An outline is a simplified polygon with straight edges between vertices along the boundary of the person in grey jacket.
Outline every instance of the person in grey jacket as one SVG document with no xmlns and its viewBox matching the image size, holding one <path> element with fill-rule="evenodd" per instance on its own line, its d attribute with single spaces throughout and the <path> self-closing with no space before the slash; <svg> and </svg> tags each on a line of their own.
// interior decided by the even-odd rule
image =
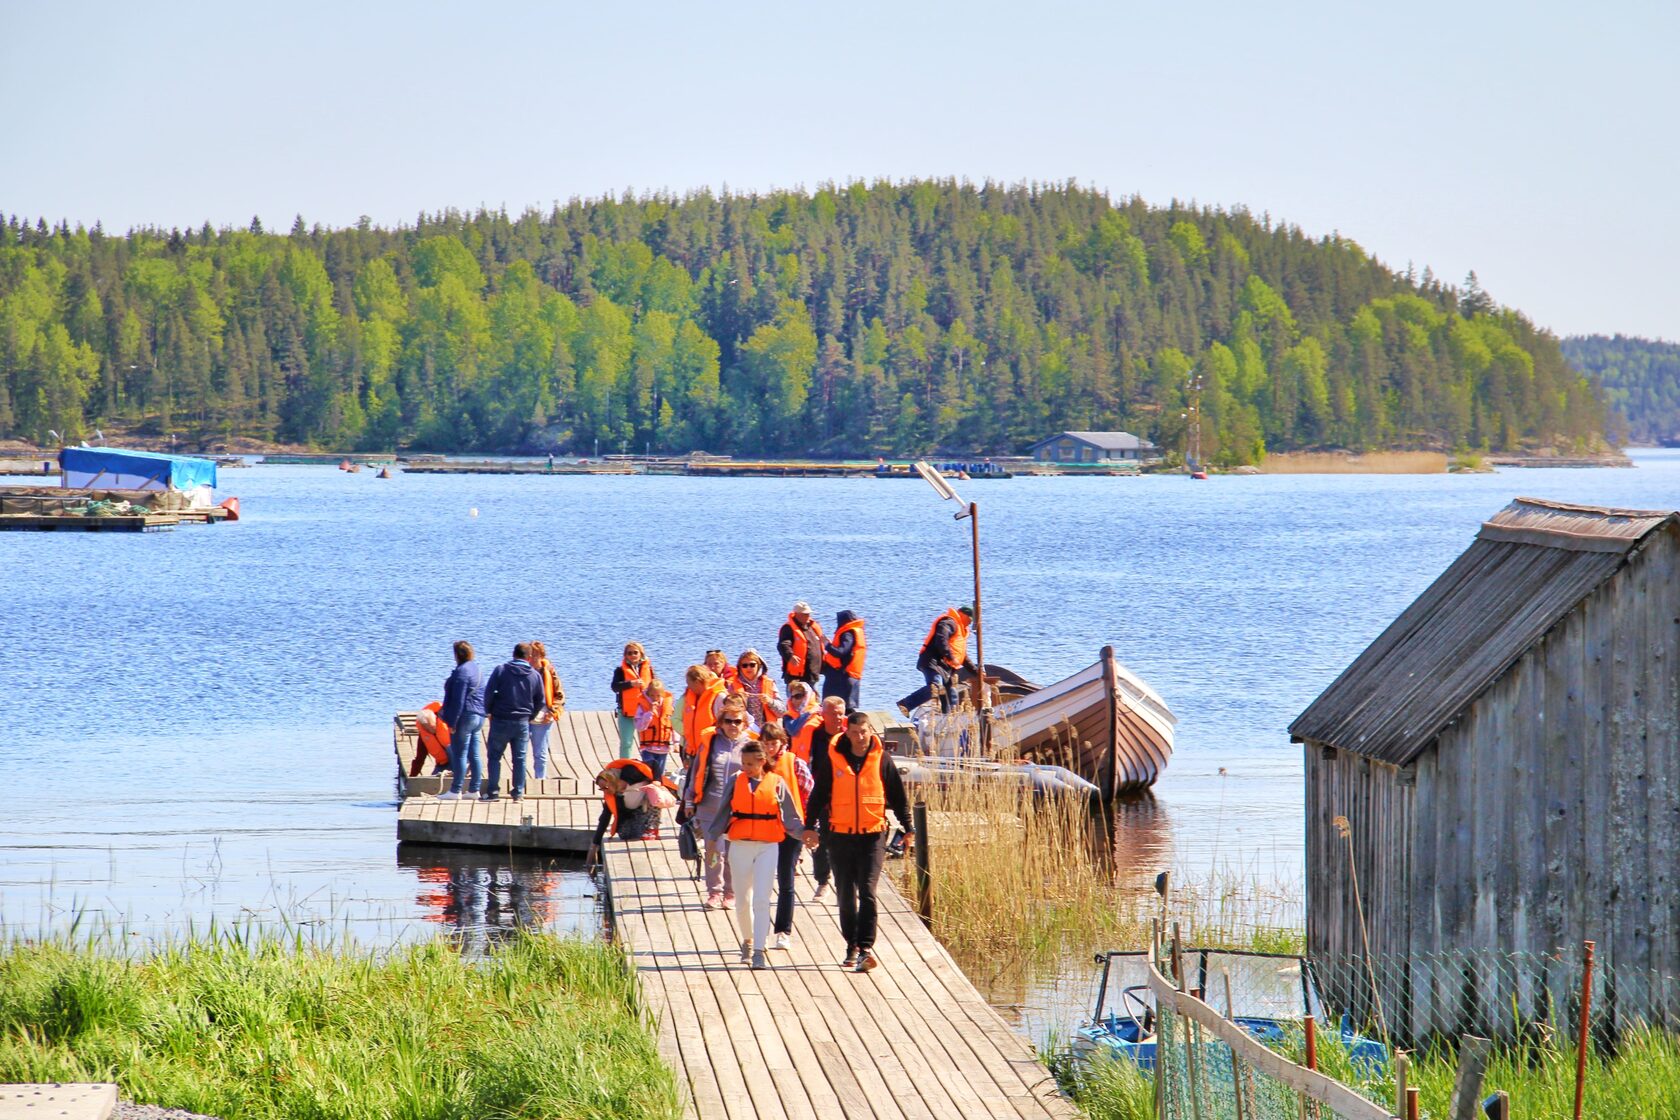
<svg viewBox="0 0 1680 1120">
<path fill-rule="evenodd" d="M 740 749 L 749 741 L 746 706 L 740 697 L 730 697 L 724 701 L 715 732 L 698 746 L 694 760 L 685 772 L 680 797 L 684 819 L 692 815 L 697 832 L 704 840 L 704 861 L 707 896 L 705 906 L 710 909 L 724 909 L 734 904 L 734 884 L 727 860 L 728 839 L 722 836 L 729 814 L 729 799 L 740 764 Z M 723 821 L 722 830 L 717 826 L 720 817 Z"/>
</svg>

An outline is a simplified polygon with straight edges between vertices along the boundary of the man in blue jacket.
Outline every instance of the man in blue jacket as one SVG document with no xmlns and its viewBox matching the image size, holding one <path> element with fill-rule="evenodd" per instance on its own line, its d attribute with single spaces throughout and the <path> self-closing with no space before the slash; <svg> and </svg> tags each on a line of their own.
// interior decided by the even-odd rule
<svg viewBox="0 0 1680 1120">
<path fill-rule="evenodd" d="M 450 729 L 451 737 L 449 762 L 452 779 L 449 790 L 440 795 L 440 800 L 460 799 L 463 793 L 463 778 L 468 798 L 480 791 L 484 765 L 479 748 L 479 735 L 486 713 L 483 679 L 470 642 L 462 640 L 454 643 L 455 668 L 445 683 L 443 704 L 439 716 Z"/>
<path fill-rule="evenodd" d="M 488 784 L 480 795 L 480 801 L 498 801 L 501 759 L 504 749 L 511 744 L 513 757 L 511 800 L 518 803 L 523 798 L 526 776 L 526 761 L 530 746 L 530 720 L 546 706 L 542 679 L 529 661 L 531 651 L 528 643 L 521 642 L 514 647 L 513 659 L 498 666 L 492 671 L 485 687 L 485 705 L 491 723 L 486 739 L 488 759 Z"/>
</svg>

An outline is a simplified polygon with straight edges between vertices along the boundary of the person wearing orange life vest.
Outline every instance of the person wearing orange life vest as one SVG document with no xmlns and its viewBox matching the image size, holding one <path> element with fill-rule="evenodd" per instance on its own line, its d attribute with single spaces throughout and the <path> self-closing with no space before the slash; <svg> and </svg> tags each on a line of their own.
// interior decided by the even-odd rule
<svg viewBox="0 0 1680 1120">
<path fill-rule="evenodd" d="M 658 780 L 649 767 L 639 760 L 616 760 L 607 764 L 596 778 L 595 786 L 603 795 L 603 806 L 592 841 L 588 862 L 592 864 L 598 861 L 602 842 L 609 832 L 620 839 L 642 839 L 655 819 L 655 814 L 647 793 Z"/>
<path fill-rule="evenodd" d="M 416 751 L 408 772 L 408 777 L 419 777 L 428 758 L 434 762 L 433 773 L 438 774 L 447 769 L 450 757 L 451 729 L 438 715 L 443 702 L 431 701 L 416 714 Z"/>
<path fill-rule="evenodd" d="M 619 759 L 636 758 L 638 742 L 634 713 L 639 705 L 642 690 L 653 680 L 654 671 L 640 642 L 632 641 L 625 644 L 621 665 L 614 669 L 611 687 L 617 698 L 615 714 L 619 736 Z"/>
<path fill-rule="evenodd" d="M 801 681 L 814 687 L 819 680 L 824 636 L 821 627 L 812 616 L 809 604 L 802 600 L 796 602 L 778 634 L 777 649 L 780 656 L 782 679 L 790 688 L 795 681 Z"/>
<path fill-rule="evenodd" d="M 816 728 L 821 722 L 813 691 L 805 682 L 796 680 L 789 685 L 787 702 L 780 724 L 788 732 L 790 748 L 797 757 L 808 762 L 810 755 L 811 741 Z"/>
<path fill-rule="evenodd" d="M 707 650 L 702 664 L 728 686 L 732 689 L 737 685 L 737 669 L 730 664 L 723 650 L 719 649 Z"/>
<path fill-rule="evenodd" d="M 832 639 L 823 645 L 822 692 L 824 698 L 837 696 L 845 700 L 848 713 L 858 711 L 861 701 L 860 686 L 866 659 L 866 644 L 863 621 L 853 611 L 842 611 L 837 614 L 837 624 Z"/>
<path fill-rule="evenodd" d="M 756 650 L 749 648 L 741 654 L 736 667 L 736 682 L 730 692 L 742 695 L 747 704 L 749 719 L 754 730 L 761 730 L 765 725 L 780 719 L 784 706 L 768 673 L 766 664 Z"/>
<path fill-rule="evenodd" d="M 859 972 L 867 972 L 878 965 L 874 950 L 877 922 L 876 888 L 885 858 L 888 833 L 887 814 L 889 807 L 898 817 L 908 838 L 915 835 L 901 776 L 886 752 L 866 713 L 854 712 L 848 717 L 846 734 L 835 736 L 826 752 L 813 761 L 814 788 L 806 804 L 805 846 L 814 847 L 819 841 L 828 849 L 835 879 L 841 931 L 849 946 L 842 967 Z"/>
<path fill-rule="evenodd" d="M 641 761 L 648 766 L 655 779 L 662 779 L 675 733 L 675 705 L 674 698 L 661 680 L 655 678 L 642 693 L 634 717 L 638 731 Z"/>
<path fill-rule="evenodd" d="M 712 671 L 701 665 L 691 665 L 685 673 L 686 686 L 682 701 L 681 725 L 685 765 L 693 760 L 703 742 L 716 726 L 717 716 L 728 687 Z"/>
<path fill-rule="evenodd" d="M 738 696 L 724 700 L 715 729 L 704 736 L 683 776 L 679 822 L 692 817 L 698 835 L 705 840 L 704 866 L 707 894 L 705 904 L 708 909 L 728 908 L 734 901 L 733 875 L 726 857 L 729 842 L 725 834 L 726 825 L 718 826 L 719 817 L 728 817 L 730 796 L 740 765 L 740 751 L 745 744 L 752 741 L 744 702 Z"/>
<path fill-rule="evenodd" d="M 900 702 L 900 708 L 909 712 L 932 697 L 938 697 L 942 712 L 949 712 L 956 702 L 957 686 L 960 674 L 965 670 L 973 671 L 976 665 L 968 655 L 968 638 L 972 625 L 972 608 L 966 606 L 948 609 L 934 620 L 919 652 L 916 665 L 926 681 L 926 686 Z"/>
<path fill-rule="evenodd" d="M 777 898 L 771 941 L 768 948 L 772 950 L 787 950 L 792 932 L 795 900 L 794 880 L 799 858 L 803 848 L 803 827 L 788 834 L 777 848 Z M 767 772 L 777 775 L 792 792 L 802 820 L 805 800 L 814 788 L 814 778 L 807 763 L 795 755 L 789 747 L 787 731 L 779 724 L 769 724 L 763 730 L 759 741 L 765 752 Z"/>
<path fill-rule="evenodd" d="M 709 845 L 728 837 L 727 856 L 732 877 L 743 898 L 735 916 L 741 937 L 741 960 L 756 970 L 768 967 L 765 955 L 771 924 L 770 892 L 777 870 L 780 845 L 790 836 L 802 836 L 803 825 L 795 789 L 778 774 L 767 772 L 764 747 L 749 740 L 739 748 L 739 770 L 728 786 L 727 812 L 719 812 L 705 832 Z"/>
<path fill-rule="evenodd" d="M 565 694 L 557 672 L 548 658 L 544 644 L 533 640 L 530 644 L 533 659 L 532 666 L 542 679 L 544 692 L 544 708 L 531 721 L 531 770 L 533 778 L 540 779 L 546 778 L 547 758 L 547 737 L 564 708 Z"/>
</svg>

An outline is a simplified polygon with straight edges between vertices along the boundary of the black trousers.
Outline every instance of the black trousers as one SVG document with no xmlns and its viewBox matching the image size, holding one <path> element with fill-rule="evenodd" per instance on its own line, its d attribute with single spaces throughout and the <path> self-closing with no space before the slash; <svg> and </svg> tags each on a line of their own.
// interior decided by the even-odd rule
<svg viewBox="0 0 1680 1120">
<path fill-rule="evenodd" d="M 794 887 L 795 872 L 803 847 L 802 839 L 791 837 L 780 842 L 778 849 L 777 888 L 777 901 L 774 915 L 773 933 L 792 933 L 795 904 Z"/>
<path fill-rule="evenodd" d="M 818 847 L 812 851 L 813 861 L 813 875 L 818 886 L 826 886 L 830 883 L 832 871 L 828 848 L 825 841 L 819 843 Z"/>
<path fill-rule="evenodd" d="M 876 937 L 877 919 L 876 887 L 885 861 L 887 832 L 878 833 L 848 834 L 825 832 L 823 842 L 829 852 L 837 895 L 841 931 L 849 947 L 872 949 Z"/>
</svg>

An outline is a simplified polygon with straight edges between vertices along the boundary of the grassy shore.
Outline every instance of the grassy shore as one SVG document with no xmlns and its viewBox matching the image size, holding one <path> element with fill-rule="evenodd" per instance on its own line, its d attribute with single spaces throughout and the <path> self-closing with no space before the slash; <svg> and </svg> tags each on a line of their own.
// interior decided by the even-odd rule
<svg viewBox="0 0 1680 1120">
<path fill-rule="evenodd" d="M 1589 1055 L 1584 1117 L 1590 1120 L 1616 1120 L 1680 1116 L 1680 1041 L 1669 1035 L 1653 1032 L 1624 1036 L 1614 1056 Z M 1500 1089 L 1509 1095 L 1514 1117 L 1563 1118 L 1572 1114 L 1576 1064 L 1574 1048 L 1528 1047 L 1515 1047 L 1499 1053 L 1490 1062 L 1484 1082 L 1484 1096 Z M 1091 1120 L 1155 1120 L 1151 1080 L 1129 1062 L 1105 1060 L 1077 1072 L 1062 1070 L 1079 1105 Z M 1445 1052 L 1414 1057 L 1408 1082 L 1419 1088 L 1422 1113 L 1429 1117 L 1447 1117 L 1457 1066 L 1455 1055 Z M 1372 1100 L 1392 1108 L 1395 1097 L 1391 1068 L 1383 1078 L 1363 1077 L 1335 1042 L 1320 1042 L 1321 1068 Z"/>
<path fill-rule="evenodd" d="M 116 1081 L 129 1099 L 239 1120 L 280 1118 L 442 1120 L 499 1117 L 658 1120 L 680 1116 L 677 1088 L 642 1014 L 633 975 L 617 948 L 595 941 L 525 933 L 481 961 L 466 960 L 444 939 L 377 955 L 356 949 L 329 951 L 265 935 L 204 937 L 128 956 L 105 941 L 18 943 L 0 947 L 0 1082 Z"/>
</svg>

